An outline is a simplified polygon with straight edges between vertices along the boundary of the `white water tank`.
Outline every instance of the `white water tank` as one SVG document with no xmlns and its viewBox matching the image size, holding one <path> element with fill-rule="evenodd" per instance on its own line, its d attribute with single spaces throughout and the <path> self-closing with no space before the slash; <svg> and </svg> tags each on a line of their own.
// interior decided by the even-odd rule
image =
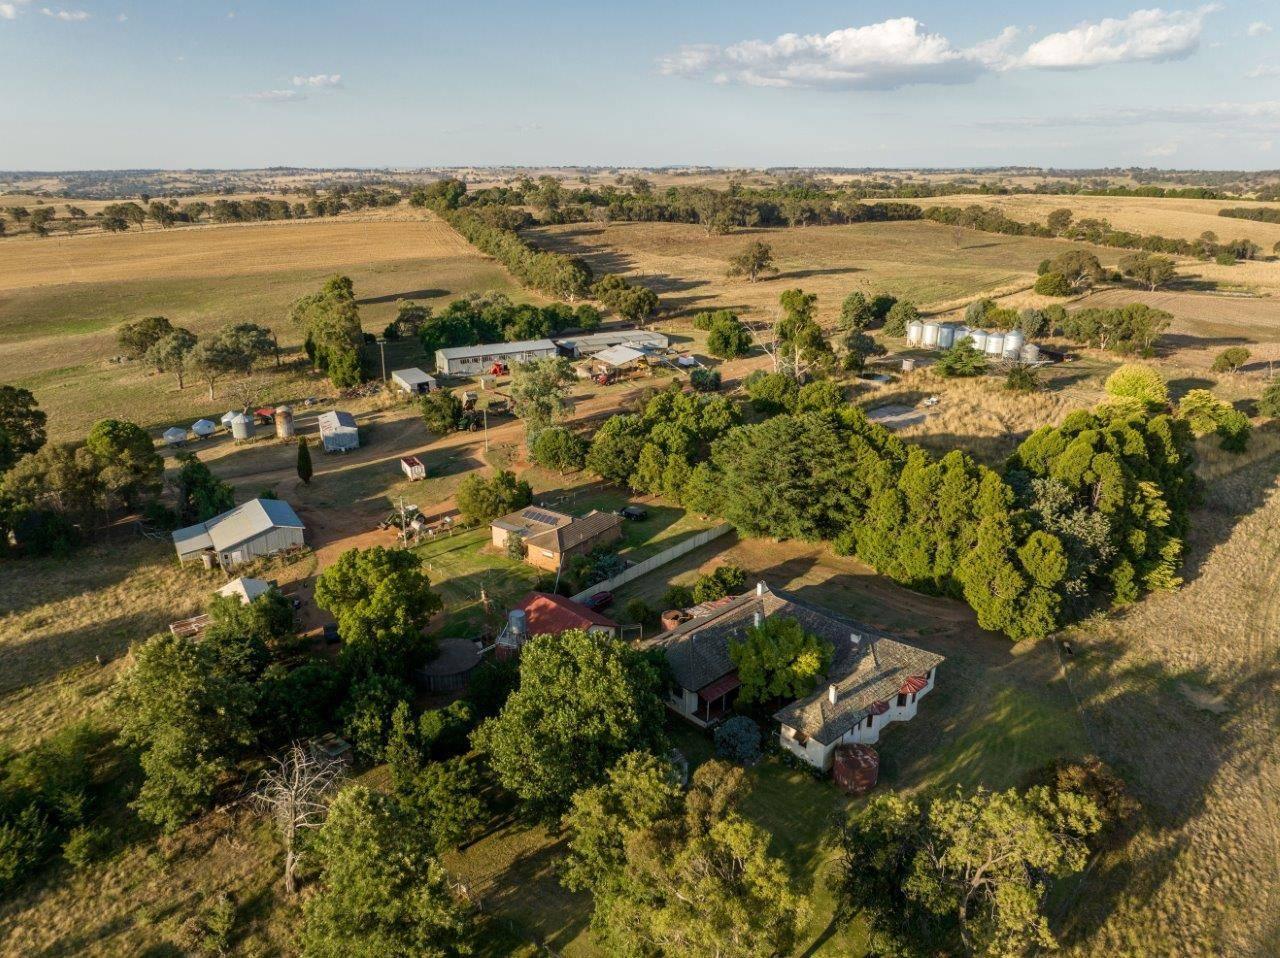
<svg viewBox="0 0 1280 958">
<path fill-rule="evenodd" d="M 253 438 L 255 431 L 255 424 L 252 416 L 245 414 L 237 414 L 230 422 L 231 429 L 233 438 L 237 440 L 244 440 Z"/>
<path fill-rule="evenodd" d="M 968 336 L 974 348 L 982 352 L 986 351 L 988 340 L 988 334 L 985 330 L 970 328 L 968 332 Z"/>
<path fill-rule="evenodd" d="M 988 333 L 985 349 L 985 352 L 989 355 L 998 357 L 1003 355 L 1004 349 L 1004 333 L 996 331 Z"/>
<path fill-rule="evenodd" d="M 914 320 L 907 324 L 906 333 L 907 341 L 909 345 L 917 346 L 921 344 L 923 335 L 924 323 L 919 320 Z"/>
<path fill-rule="evenodd" d="M 1012 330 L 1004 334 L 1003 355 L 1008 358 L 1017 359 L 1025 342 L 1025 338 L 1023 334 L 1020 330 Z"/>
<path fill-rule="evenodd" d="M 938 329 L 937 346 L 942 349 L 950 348 L 955 344 L 957 332 L 957 327 L 951 324 L 940 324 Z"/>
<path fill-rule="evenodd" d="M 923 346 L 933 348 L 938 344 L 939 328 L 939 324 L 930 322 L 923 325 Z"/>
</svg>

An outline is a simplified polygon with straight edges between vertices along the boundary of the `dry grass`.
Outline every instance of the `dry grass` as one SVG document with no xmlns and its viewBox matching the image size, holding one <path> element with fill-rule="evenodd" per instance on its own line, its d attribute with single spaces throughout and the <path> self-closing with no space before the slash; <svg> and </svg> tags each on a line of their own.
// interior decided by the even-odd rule
<svg viewBox="0 0 1280 958">
<path fill-rule="evenodd" d="M 935 311 L 950 309 L 980 295 L 1001 295 L 1031 287 L 1038 262 L 1072 246 L 1062 241 L 1000 236 L 954 229 L 930 222 L 919 221 L 792 229 L 757 229 L 710 237 L 696 225 L 645 223 L 579 224 L 530 230 L 531 238 L 550 247 L 585 257 L 598 274 L 616 272 L 636 277 L 660 293 L 666 310 L 687 314 L 706 309 L 731 308 L 760 317 L 774 314 L 782 291 L 796 286 L 819 295 L 818 321 L 830 324 L 838 315 L 841 301 L 852 291 L 887 291 Z M 729 258 L 753 239 L 770 243 L 781 275 L 754 283 L 725 278 Z M 1115 251 L 1099 250 L 1102 260 L 1113 265 L 1119 256 Z"/>
</svg>

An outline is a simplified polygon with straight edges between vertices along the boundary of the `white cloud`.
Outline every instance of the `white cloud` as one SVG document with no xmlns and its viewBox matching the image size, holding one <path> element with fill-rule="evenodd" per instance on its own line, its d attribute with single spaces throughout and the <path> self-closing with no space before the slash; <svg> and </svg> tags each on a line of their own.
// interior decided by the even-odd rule
<svg viewBox="0 0 1280 958">
<path fill-rule="evenodd" d="M 341 74 L 317 74 L 309 76 L 296 75 L 292 78 L 292 82 L 295 87 L 330 88 L 341 86 Z"/>
<path fill-rule="evenodd" d="M 1253 69 L 1247 74 L 1247 78 L 1252 79 L 1260 79 L 1265 78 L 1280 77 L 1280 65 L 1263 64 Z"/>
<path fill-rule="evenodd" d="M 81 10 L 70 11 L 64 9 L 54 10 L 47 7 L 43 7 L 40 12 L 45 16 L 66 22 L 78 22 L 87 20 L 91 16 L 88 12 Z"/>
<path fill-rule="evenodd" d="M 659 71 L 670 76 L 707 77 L 718 83 L 734 83 L 765 87 L 802 87 L 841 90 L 887 90 L 914 84 L 949 84 L 969 82 L 988 70 L 1004 53 L 1018 32 L 1010 27 L 995 38 L 968 49 L 959 49 L 940 34 L 926 32 L 922 23 L 908 16 L 864 26 L 842 29 L 823 35 L 786 33 L 771 41 L 751 40 L 725 46 L 705 44 L 688 45 L 659 61 Z"/>
<path fill-rule="evenodd" d="M 1255 21 L 1249 25 L 1246 32 L 1249 37 L 1258 38 L 1272 33 L 1272 28 L 1268 23 L 1261 21 Z"/>
<path fill-rule="evenodd" d="M 305 99 L 304 95 L 295 90 L 289 89 L 277 89 L 242 95 L 241 99 L 260 102 L 289 102 Z"/>
<path fill-rule="evenodd" d="M 1214 3 L 1191 11 L 1167 11 L 1157 8 L 1137 11 L 1122 19 L 1107 18 L 1095 23 L 1083 23 L 1070 30 L 1049 35 L 1033 44 L 1016 62 L 1016 66 L 1052 69 L 1081 69 L 1126 62 L 1154 62 L 1181 59 L 1191 55 L 1198 47 L 1205 17 L 1221 8 Z"/>
<path fill-rule="evenodd" d="M 15 3 L 0 3 L 0 19 L 5 19 L 12 20 L 16 18 L 17 10 Z"/>
<path fill-rule="evenodd" d="M 1179 145 L 1176 141 L 1152 146 L 1145 154 L 1151 157 L 1166 157 L 1174 155 L 1179 151 Z"/>
</svg>

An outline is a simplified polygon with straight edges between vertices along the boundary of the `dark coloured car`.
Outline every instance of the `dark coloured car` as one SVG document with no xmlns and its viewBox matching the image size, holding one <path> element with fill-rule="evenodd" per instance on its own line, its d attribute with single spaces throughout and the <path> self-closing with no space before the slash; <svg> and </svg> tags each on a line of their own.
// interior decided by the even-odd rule
<svg viewBox="0 0 1280 958">
<path fill-rule="evenodd" d="M 634 505 L 629 505 L 618 510 L 618 515 L 623 518 L 632 521 L 641 521 L 647 518 L 647 510 L 642 507 Z"/>
<path fill-rule="evenodd" d="M 600 611 L 609 606 L 613 603 L 614 597 L 612 593 L 608 591 L 602 591 L 592 595 L 585 600 L 583 604 L 593 611 Z"/>
</svg>

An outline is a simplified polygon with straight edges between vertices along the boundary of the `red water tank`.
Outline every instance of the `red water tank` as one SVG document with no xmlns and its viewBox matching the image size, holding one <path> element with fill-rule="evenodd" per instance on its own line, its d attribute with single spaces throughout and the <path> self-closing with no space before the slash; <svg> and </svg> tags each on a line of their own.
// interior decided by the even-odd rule
<svg viewBox="0 0 1280 958">
<path fill-rule="evenodd" d="M 673 629 L 690 618 L 689 614 L 683 610 L 669 610 L 662 613 L 661 618 L 661 625 L 664 632 Z"/>
<path fill-rule="evenodd" d="M 838 786 L 849 794 L 858 795 L 864 794 L 874 787 L 878 780 L 879 758 L 875 749 L 868 745 L 860 744 L 848 744 L 837 747 L 834 754 L 833 775 Z"/>
</svg>

